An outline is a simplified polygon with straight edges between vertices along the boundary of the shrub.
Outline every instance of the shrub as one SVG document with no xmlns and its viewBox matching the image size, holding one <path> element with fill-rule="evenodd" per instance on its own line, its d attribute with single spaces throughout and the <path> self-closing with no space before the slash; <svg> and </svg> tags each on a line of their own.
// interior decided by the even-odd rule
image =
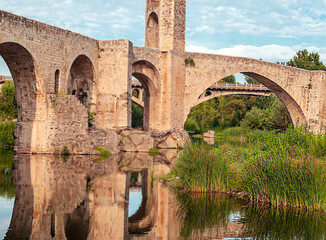
<svg viewBox="0 0 326 240">
<path fill-rule="evenodd" d="M 15 122 L 8 122 L 0 124 L 0 147 L 7 148 L 13 148 L 14 144 L 13 129 L 14 131 Z"/>
</svg>

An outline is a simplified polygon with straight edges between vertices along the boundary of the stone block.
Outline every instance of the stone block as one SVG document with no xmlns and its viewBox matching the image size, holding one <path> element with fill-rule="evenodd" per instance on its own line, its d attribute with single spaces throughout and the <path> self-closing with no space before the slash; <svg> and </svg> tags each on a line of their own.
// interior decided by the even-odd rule
<svg viewBox="0 0 326 240">
<path fill-rule="evenodd" d="M 150 148 L 153 148 L 154 144 L 154 140 L 150 134 L 142 131 L 136 130 L 125 130 L 120 133 L 121 141 L 121 151 L 130 152 L 148 152 Z"/>
</svg>

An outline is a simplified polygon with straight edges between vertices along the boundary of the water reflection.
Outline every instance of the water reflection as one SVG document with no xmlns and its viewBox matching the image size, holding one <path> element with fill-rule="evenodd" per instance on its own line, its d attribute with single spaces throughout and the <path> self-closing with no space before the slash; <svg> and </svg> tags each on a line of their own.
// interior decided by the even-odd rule
<svg viewBox="0 0 326 240">
<path fill-rule="evenodd" d="M 15 197 L 15 187 L 13 183 L 12 166 L 13 166 L 14 158 L 13 159 L 14 154 L 13 151 L 3 150 L 5 149 L 0 149 L 0 196 L 6 199 L 11 199 Z"/>
<path fill-rule="evenodd" d="M 324 212 L 307 212 L 295 210 L 264 207 L 258 207 L 236 198 L 232 198 L 222 195 L 199 195 L 170 191 L 157 177 L 170 171 L 170 163 L 177 156 L 177 152 L 166 152 L 154 157 L 145 154 L 125 153 L 100 162 L 95 162 L 91 157 L 83 156 L 71 157 L 65 160 L 51 156 L 21 155 L 15 156 L 14 167 L 12 174 L 16 188 L 16 196 L 10 225 L 4 239 L 103 239 L 215 239 L 232 238 L 269 239 L 324 239 L 326 230 L 326 220 Z M 133 213 L 129 213 L 130 192 L 139 192 L 142 196 Z"/>
</svg>

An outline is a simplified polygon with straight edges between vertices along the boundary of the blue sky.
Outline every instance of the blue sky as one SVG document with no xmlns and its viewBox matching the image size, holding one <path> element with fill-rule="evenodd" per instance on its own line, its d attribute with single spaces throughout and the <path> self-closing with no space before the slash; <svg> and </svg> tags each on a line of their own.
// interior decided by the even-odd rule
<svg viewBox="0 0 326 240">
<path fill-rule="evenodd" d="M 326 0 L 240 0 L 187 0 L 187 17 L 186 50 L 192 51 L 250 57 L 273 62 L 280 61 L 288 61 L 300 49 L 306 48 L 310 51 L 319 52 L 324 63 L 326 63 Z M 126 38 L 132 41 L 136 46 L 143 46 L 144 38 L 144 0 L 123 0 L 119 1 L 107 0 L 11 0 L 9 1 L 0 1 L 0 9 L 6 10 L 21 15 L 64 28 L 98 39 L 117 39 Z M 0 63 L 0 74 L 5 71 L 3 65 Z"/>
</svg>

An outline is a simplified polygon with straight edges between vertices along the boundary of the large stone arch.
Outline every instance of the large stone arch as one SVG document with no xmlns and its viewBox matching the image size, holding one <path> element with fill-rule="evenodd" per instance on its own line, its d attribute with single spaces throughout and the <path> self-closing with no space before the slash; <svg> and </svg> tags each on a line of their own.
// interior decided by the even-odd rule
<svg viewBox="0 0 326 240">
<path fill-rule="evenodd" d="M 85 55 L 79 55 L 72 64 L 70 68 L 67 85 L 67 90 L 69 95 L 76 95 L 77 97 L 84 106 L 92 102 L 93 89 L 94 85 L 95 73 L 93 64 L 89 58 Z"/>
<path fill-rule="evenodd" d="M 38 72 L 35 60 L 29 50 L 20 44 L 11 42 L 0 43 L 0 54 L 6 63 L 11 73 L 15 87 L 18 112 L 18 120 L 15 127 L 15 150 L 22 152 L 30 152 L 32 143 L 33 123 L 42 112 L 37 112 L 37 103 L 38 99 L 44 97 L 44 89 L 42 81 L 40 81 Z"/>
<path fill-rule="evenodd" d="M 299 96 L 294 97 L 297 93 L 295 88 L 304 87 L 305 81 L 305 70 L 296 69 L 276 64 L 265 62 L 258 60 L 242 58 L 216 55 L 187 53 L 193 57 L 196 64 L 196 68 L 186 67 L 186 80 L 188 87 L 186 90 L 186 100 L 187 104 L 185 108 L 184 123 L 191 109 L 195 104 L 201 94 L 213 84 L 226 77 L 238 73 L 242 73 L 255 79 L 273 92 L 283 103 L 286 107 L 294 124 L 303 125 L 308 123 L 304 112 L 297 101 Z M 295 87 L 291 81 L 297 76 L 302 76 L 297 78 Z M 203 65 L 200 70 L 197 65 Z"/>
<path fill-rule="evenodd" d="M 221 91 L 216 93 L 212 93 L 211 91 L 205 91 L 204 94 L 208 92 L 210 92 L 210 94 L 199 97 L 193 106 L 194 107 L 195 107 L 202 103 L 211 99 L 217 98 L 218 97 L 234 95 L 242 95 L 259 96 L 268 96 L 272 94 L 268 93 L 254 93 L 247 91 L 249 92 L 240 91 L 236 92 L 231 92 Z"/>
<path fill-rule="evenodd" d="M 149 15 L 146 27 L 146 31 L 145 31 L 147 35 L 146 40 L 145 46 L 151 48 L 159 48 L 159 24 L 158 15 L 154 12 L 153 12 Z"/>
<path fill-rule="evenodd" d="M 155 66 L 149 62 L 144 60 L 141 60 L 134 63 L 132 67 L 132 76 L 139 80 L 141 82 L 144 89 L 144 130 L 155 129 L 155 124 L 157 124 L 158 114 L 158 90 L 159 86 L 157 84 L 160 78 L 159 73 Z"/>
</svg>

